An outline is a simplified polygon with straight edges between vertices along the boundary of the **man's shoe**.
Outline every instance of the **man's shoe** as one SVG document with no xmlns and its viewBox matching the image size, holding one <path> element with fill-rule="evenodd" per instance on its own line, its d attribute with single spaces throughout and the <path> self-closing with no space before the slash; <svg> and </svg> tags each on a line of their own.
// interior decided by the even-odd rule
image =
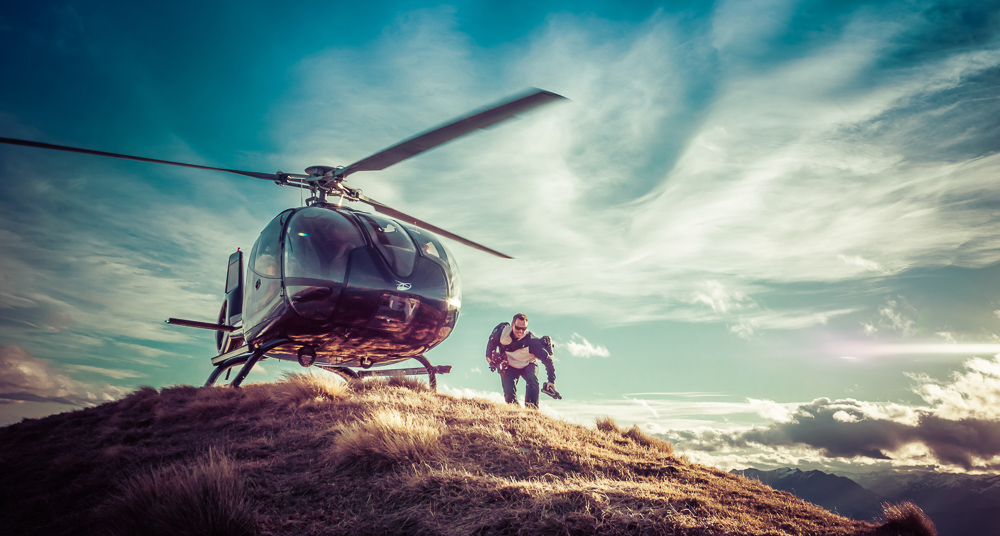
<svg viewBox="0 0 1000 536">
<path fill-rule="evenodd" d="M 562 396 L 557 392 L 553 386 L 546 384 L 541 390 L 541 392 L 555 399 L 562 399 Z"/>
</svg>

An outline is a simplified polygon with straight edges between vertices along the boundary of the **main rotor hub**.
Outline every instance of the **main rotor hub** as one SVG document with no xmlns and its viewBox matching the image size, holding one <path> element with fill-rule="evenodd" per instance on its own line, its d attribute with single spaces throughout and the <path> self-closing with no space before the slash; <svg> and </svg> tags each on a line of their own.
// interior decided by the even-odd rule
<svg viewBox="0 0 1000 536">
<path fill-rule="evenodd" d="M 316 166 L 311 166 L 305 169 L 305 172 L 309 175 L 313 177 L 319 177 L 325 175 L 330 172 L 337 168 L 330 166 L 322 166 L 318 165 Z"/>
</svg>

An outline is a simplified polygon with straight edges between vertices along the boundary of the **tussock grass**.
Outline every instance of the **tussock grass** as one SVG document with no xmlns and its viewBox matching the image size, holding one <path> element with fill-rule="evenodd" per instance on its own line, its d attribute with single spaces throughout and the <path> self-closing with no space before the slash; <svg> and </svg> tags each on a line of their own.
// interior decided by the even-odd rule
<svg viewBox="0 0 1000 536">
<path fill-rule="evenodd" d="M 442 395 L 406 381 L 343 381 L 307 375 L 292 375 L 275 384 L 253 384 L 242 389 L 178 387 L 161 389 L 143 388 L 117 402 L 0 428 L 0 514 L 5 534 L 73 535 L 91 532 L 110 518 L 123 520 L 114 535 L 147 530 L 157 533 L 158 527 L 177 527 L 170 534 L 198 533 L 196 526 L 217 526 L 220 534 L 242 534 L 257 529 L 264 534 L 604 534 L 737 535 L 894 536 L 934 534 L 933 524 L 913 505 L 888 507 L 884 524 L 848 520 L 754 481 L 686 461 L 668 444 L 635 427 L 623 429 L 611 418 L 601 418 L 591 427 L 576 425 L 513 405 Z M 226 452 L 226 457 L 201 455 L 213 449 Z M 246 516 L 249 503 L 255 505 L 254 516 Z"/>
<path fill-rule="evenodd" d="M 286 404 L 299 405 L 310 403 L 320 403 L 345 397 L 351 389 L 348 383 L 329 375 L 303 374 L 285 373 L 280 382 L 274 385 L 271 391 L 275 400 Z"/>
<path fill-rule="evenodd" d="M 158 403 L 159 393 L 156 389 L 150 386 L 141 386 L 136 390 L 122 398 L 120 402 L 122 411 L 131 411 L 135 410 L 142 411 L 149 411 Z"/>
<path fill-rule="evenodd" d="M 937 532 L 934 524 L 923 511 L 911 502 L 905 502 L 897 504 L 883 505 L 883 514 L 886 520 L 884 524 L 878 527 L 872 532 L 873 536 L 899 536 L 903 535 L 924 536 L 936 536 Z"/>
<path fill-rule="evenodd" d="M 641 429 L 636 424 L 622 435 L 645 447 L 650 448 L 657 449 L 669 455 L 674 454 L 674 448 L 672 444 L 668 442 L 650 435 Z"/>
<path fill-rule="evenodd" d="M 192 464 L 174 464 L 158 470 L 141 472 L 123 483 L 119 492 L 108 500 L 98 513 L 102 528 L 100 532 L 113 536 L 198 534 L 225 536 L 241 536 L 258 534 L 254 510 L 247 500 L 235 464 L 225 457 L 211 454 Z"/>
<path fill-rule="evenodd" d="M 348 425 L 341 427 L 330 453 L 330 461 L 338 466 L 358 468 L 366 470 L 383 470 L 405 462 L 414 463 L 428 461 L 438 458 L 441 453 L 441 438 L 444 433 L 444 426 L 442 422 L 429 418 L 412 415 L 405 415 L 393 409 L 383 409 L 375 412 L 369 417 Z"/>
<path fill-rule="evenodd" d="M 603 432 L 608 432 L 621 433 L 621 431 L 615 420 L 609 416 L 605 416 L 596 418 L 596 428 Z"/>
<path fill-rule="evenodd" d="M 652 436 L 642 430 L 636 425 L 627 430 L 622 430 L 617 424 L 614 419 L 608 416 L 604 416 L 596 419 L 596 429 L 603 432 L 620 435 L 621 437 L 630 439 L 638 444 L 648 448 L 659 450 L 665 454 L 670 455 L 674 455 L 674 446 L 670 443 L 654 436 Z"/>
<path fill-rule="evenodd" d="M 392 377 L 389 377 L 386 381 L 387 386 L 392 387 L 404 387 L 416 391 L 422 391 L 429 392 L 429 388 L 427 384 L 420 380 L 412 377 L 402 376 L 396 376 Z"/>
</svg>

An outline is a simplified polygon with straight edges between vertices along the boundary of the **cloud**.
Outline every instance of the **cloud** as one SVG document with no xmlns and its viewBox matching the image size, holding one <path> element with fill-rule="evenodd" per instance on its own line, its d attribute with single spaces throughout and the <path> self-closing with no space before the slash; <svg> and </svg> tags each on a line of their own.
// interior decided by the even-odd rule
<svg viewBox="0 0 1000 536">
<path fill-rule="evenodd" d="M 438 386 L 438 391 L 442 393 L 460 398 L 474 398 L 483 399 L 498 403 L 504 403 L 503 393 L 499 389 L 499 381 L 497 391 L 484 391 L 463 387 L 453 387 L 446 383 L 439 381 Z"/>
<path fill-rule="evenodd" d="M 23 347 L 16 345 L 0 345 L 0 404 L 18 402 L 53 402 L 73 406 L 84 406 L 114 399 L 122 394 L 121 390 L 110 387 L 94 387 L 74 380 L 53 370 L 46 361 L 34 357 Z"/>
<path fill-rule="evenodd" d="M 577 333 L 574 333 L 570 341 L 562 344 L 571 355 L 584 358 L 595 357 L 610 357 L 610 352 L 604 345 L 595 345 L 590 342 Z"/>
<path fill-rule="evenodd" d="M 771 1 L 750 5 L 734 2 L 719 4 L 708 20 L 685 25 L 661 12 L 624 33 L 609 31 L 610 22 L 559 14 L 535 34 L 511 43 L 486 66 L 475 60 L 482 52 L 447 10 L 424 10 L 399 17 L 373 48 L 362 50 L 331 49 L 301 62 L 296 97 L 278 130 L 289 133 L 289 147 L 342 164 L 521 88 L 510 81 L 523 81 L 568 95 L 570 102 L 537 110 L 518 121 L 469 137 L 387 170 L 366 184 L 371 196 L 517 257 L 503 263 L 477 252 L 454 248 L 463 270 L 466 300 L 507 307 L 516 304 L 556 315 L 597 315 L 622 323 L 667 319 L 688 322 L 725 322 L 735 336 L 816 325 L 855 308 L 812 305 L 766 306 L 761 296 L 781 294 L 786 284 L 846 282 L 880 278 L 922 266 L 983 266 L 1000 261 L 989 241 L 1000 229 L 987 204 L 972 206 L 966 201 L 995 199 L 990 186 L 1000 167 L 996 146 L 976 152 L 953 145 L 959 124 L 989 125 L 997 103 L 981 102 L 981 117 L 961 105 L 979 78 L 1000 66 L 1000 52 L 988 47 L 943 49 L 934 56 L 900 56 L 924 20 L 917 7 L 895 6 L 831 13 L 832 26 L 817 25 L 808 42 L 791 52 L 781 43 L 801 38 L 787 22 L 801 15 L 793 2 Z M 904 317 L 878 317 L 888 329 L 912 329 Z M 490 192 L 518 191 L 519 197 L 474 194 L 471 189 Z M 326 88 L 336 83 L 339 92 L 332 98 Z M 371 70 L 370 64 L 400 67 Z M 914 151 L 915 139 L 928 149 Z"/>
<path fill-rule="evenodd" d="M 731 325 L 727 328 L 730 333 L 744 339 L 751 339 L 755 333 L 757 328 L 756 324 L 751 321 L 745 321 L 739 324 Z"/>
<path fill-rule="evenodd" d="M 708 427 L 667 432 L 666 437 L 677 443 L 679 448 L 721 453 L 761 449 L 768 455 L 784 449 L 793 449 L 813 463 L 859 460 L 863 463 L 881 462 L 913 466 L 939 465 L 967 470 L 993 470 L 1000 466 L 1000 355 L 991 360 L 976 358 L 966 361 L 963 372 L 955 372 L 948 381 L 938 381 L 926 376 L 911 375 L 917 383 L 912 389 L 930 405 L 922 406 L 866 402 L 851 399 L 833 400 L 822 398 L 798 406 L 784 416 L 774 415 L 776 422 L 767 426 L 725 431 Z"/>
<path fill-rule="evenodd" d="M 346 164 L 442 122 L 534 85 L 566 94 L 571 101 L 541 109 L 489 131 L 477 133 L 376 174 L 359 174 L 351 180 L 381 201 L 518 257 L 509 263 L 460 247 L 453 248 L 462 266 L 467 303 L 524 306 L 551 314 L 601 316 L 622 323 L 661 320 L 726 323 L 734 336 L 820 324 L 846 307 L 766 305 L 763 296 L 776 295 L 789 283 L 856 281 L 944 263 L 980 266 L 1000 260 L 987 239 L 1000 230 L 986 212 L 963 201 L 988 199 L 1000 157 L 956 142 L 959 124 L 972 131 L 992 123 L 989 101 L 965 108 L 967 91 L 984 90 L 981 78 L 1000 63 L 997 53 L 984 44 L 942 50 L 934 56 L 898 57 L 926 24 L 914 7 L 838 11 L 810 32 L 807 43 L 796 32 L 802 13 L 795 2 L 718 3 L 705 18 L 681 19 L 662 11 L 620 32 L 620 22 L 561 14 L 501 49 L 482 49 L 452 8 L 403 11 L 364 47 L 329 47 L 300 61 L 265 127 L 276 142 L 274 154 L 250 155 L 270 163 Z M 5 171 L 35 188 L 73 188 L 80 201 L 60 200 L 55 207 L 37 203 L 35 212 L 0 222 L 0 230 L 25 230 L 19 244 L 3 243 L 4 270 L 16 289 L 1 297 L 9 312 L 4 321 L 37 330 L 99 330 L 153 341 L 184 342 L 189 336 L 152 321 L 155 312 L 199 316 L 218 307 L 219 251 L 249 244 L 276 202 L 241 210 L 230 207 L 254 204 L 224 180 L 183 181 L 205 195 L 172 197 L 119 176 L 62 168 L 53 156 L 54 169 L 41 176 L 19 158 L 5 162 Z M 181 160 L 205 161 L 179 140 L 169 149 Z M 231 203 L 192 206 L 190 199 L 233 199 Z M 120 191 L 105 202 L 87 192 Z M 71 220 L 40 218 L 47 209 Z M 132 210 L 135 198 L 156 200 Z M 917 142 L 935 150 L 912 150 Z"/>
<path fill-rule="evenodd" d="M 759 50 L 767 39 L 779 34 L 785 30 L 787 22 L 794 10 L 794 2 L 786 0 L 756 0 L 754 1 L 726 1 L 719 4 L 712 20 L 712 43 L 715 48 L 737 54 L 744 53 L 749 50 Z"/>
<path fill-rule="evenodd" d="M 0 186 L 0 318 L 0 341 L 32 347 L 44 357 L 71 355 L 91 366 L 97 361 L 137 361 L 163 367 L 162 357 L 184 355 L 183 345 L 204 339 L 204 335 L 166 325 L 163 321 L 170 316 L 213 321 L 221 301 L 227 255 L 238 246 L 249 248 L 257 230 L 265 226 L 242 205 L 240 192 L 226 190 L 226 185 L 207 186 L 171 169 L 162 172 L 175 182 L 193 184 L 191 191 L 207 195 L 184 195 L 183 202 L 156 189 L 154 180 L 137 181 L 97 158 L 88 166 L 75 165 L 63 154 L 46 155 L 44 175 L 27 155 L 7 148 L 2 171 L 24 180 Z M 105 372 L 90 370 L 118 381 L 137 377 L 126 367 L 100 366 Z M 65 177 L 59 188 L 67 194 L 53 198 L 41 187 L 54 177 Z M 227 198 L 237 206 L 209 209 L 193 200 Z M 158 167 L 150 165 L 142 170 L 156 177 Z M 179 160 L 200 161 L 190 155 Z"/>
<path fill-rule="evenodd" d="M 914 3 L 808 9 L 794 1 L 717 2 L 708 17 L 659 13 L 639 23 L 560 13 L 498 47 L 483 45 L 451 7 L 403 12 L 361 46 L 322 48 L 294 65 L 264 126 L 230 131 L 260 132 L 274 153 L 251 155 L 213 146 L 222 154 L 271 169 L 318 164 L 348 164 L 404 138 L 533 85 L 562 93 L 571 99 L 444 146 L 384 171 L 351 176 L 352 185 L 388 204 L 517 257 L 509 263 L 460 246 L 452 248 L 462 267 L 466 304 L 525 308 L 551 315 L 582 315 L 625 324 L 662 320 L 720 323 L 736 338 L 820 325 L 858 310 L 845 302 L 799 299 L 801 291 L 843 284 L 843 296 L 858 296 L 856 283 L 883 282 L 890 275 L 947 265 L 981 267 L 998 263 L 995 177 L 998 173 L 996 74 L 1000 61 L 993 25 L 957 30 L 960 20 L 990 20 L 963 6 L 941 32 L 933 7 Z M 166 315 L 211 319 L 218 309 L 225 256 L 238 245 L 247 248 L 269 217 L 298 201 L 298 192 L 175 170 L 106 163 L 80 165 L 66 155 L 35 156 L 8 146 L 0 161 L 5 180 L 0 181 L 0 338 L 28 346 L 28 339 L 93 353 L 94 345 L 68 345 L 89 336 L 98 342 L 179 345 L 197 336 L 162 325 Z M 914 333 L 917 316 L 898 298 L 866 321 L 869 332 Z M 158 157 L 209 163 L 179 139 Z M 829 414 L 833 422 L 858 426 L 865 420 L 845 407 Z M 662 421 L 687 418 L 647 399 Z M 65 124 L 26 137 L 58 141 Z M 723 409 L 754 416 L 758 409 L 741 404 Z M 579 337 L 585 352 L 606 349 Z M 31 122 L 27 112 L 2 122 Z M 170 126 L 191 124 L 179 116 Z"/>
<path fill-rule="evenodd" d="M 780 404 L 773 401 L 748 398 L 747 402 L 751 408 L 753 408 L 758 415 L 770 421 L 781 422 L 786 422 L 791 420 L 793 413 L 786 404 Z"/>
<path fill-rule="evenodd" d="M 68 365 L 64 368 L 75 370 L 100 374 L 111 378 L 120 380 L 122 379 L 146 377 L 146 374 L 128 370 L 116 369 L 110 369 L 85 365 Z"/>
<path fill-rule="evenodd" d="M 713 312 L 724 314 L 749 309 L 755 309 L 760 306 L 742 291 L 729 292 L 721 282 L 712 279 L 704 284 L 704 291 L 695 293 L 692 303 L 706 305 L 711 308 Z"/>
<path fill-rule="evenodd" d="M 896 332 L 904 336 L 915 335 L 917 325 L 916 318 L 918 314 L 917 310 L 906 301 L 905 298 L 899 297 L 896 299 L 888 299 L 885 304 L 879 307 L 879 324 L 880 328 Z"/>
<path fill-rule="evenodd" d="M 838 258 L 849 265 L 856 266 L 861 269 L 868 272 L 872 272 L 880 274 L 885 274 L 890 273 L 880 263 L 855 255 L 851 256 L 840 254 L 838 254 Z"/>
<path fill-rule="evenodd" d="M 769 421 L 782 419 L 794 409 L 794 403 L 790 410 L 786 404 L 749 399 L 733 401 L 731 396 L 714 393 L 631 393 L 618 398 L 577 399 L 567 391 L 557 405 L 552 403 L 561 418 L 591 426 L 598 417 L 610 416 L 623 423 L 637 423 L 652 433 L 667 434 L 676 431 L 703 428 L 718 428 L 717 433 L 726 434 L 747 428 L 746 422 L 759 422 L 762 417 Z"/>
<path fill-rule="evenodd" d="M 1000 421 L 1000 354 L 992 360 L 974 358 L 964 362 L 965 372 L 954 372 L 949 382 L 937 381 L 927 376 L 910 376 L 919 383 L 913 390 L 934 408 L 934 415 L 942 419 L 955 420 L 977 419 L 981 420 Z"/>
<path fill-rule="evenodd" d="M 830 319 L 858 312 L 860 308 L 832 309 L 834 310 L 818 311 L 798 308 L 774 311 L 774 310 L 762 308 L 755 311 L 739 314 L 737 323 L 729 326 L 729 332 L 742 338 L 750 339 L 759 329 L 780 330 L 792 330 L 827 324 Z"/>
</svg>

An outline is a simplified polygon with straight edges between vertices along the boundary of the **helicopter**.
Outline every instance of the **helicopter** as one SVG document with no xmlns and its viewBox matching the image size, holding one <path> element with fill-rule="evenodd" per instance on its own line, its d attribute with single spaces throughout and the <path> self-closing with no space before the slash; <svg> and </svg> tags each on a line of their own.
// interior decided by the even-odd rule
<svg viewBox="0 0 1000 536">
<path fill-rule="evenodd" d="M 478 129 L 484 129 L 533 108 L 565 98 L 542 89 L 535 89 L 421 133 L 346 166 L 310 165 L 303 174 L 281 172 L 267 173 L 213 167 L 11 138 L 0 137 L 0 143 L 231 173 L 310 191 L 304 206 L 283 210 L 264 227 L 245 260 L 241 248 L 229 256 L 223 302 L 216 322 L 169 318 L 167 324 L 216 331 L 216 354 L 211 360 L 214 367 L 204 385 L 213 386 L 222 373 L 241 367 L 229 385 L 238 389 L 256 363 L 267 358 L 296 362 L 304 367 L 317 366 L 348 379 L 375 376 L 428 375 L 430 389 L 436 389 L 436 375 L 450 372 L 451 366 L 433 366 L 424 354 L 450 336 L 458 320 L 461 303 L 461 282 L 455 258 L 438 237 L 443 237 L 501 258 L 509 256 L 387 206 L 343 183 L 348 176 L 356 172 L 381 170 Z M 411 359 L 422 367 L 378 370 Z M 362 211 L 342 204 L 346 201 L 369 204 L 376 212 Z"/>
</svg>

